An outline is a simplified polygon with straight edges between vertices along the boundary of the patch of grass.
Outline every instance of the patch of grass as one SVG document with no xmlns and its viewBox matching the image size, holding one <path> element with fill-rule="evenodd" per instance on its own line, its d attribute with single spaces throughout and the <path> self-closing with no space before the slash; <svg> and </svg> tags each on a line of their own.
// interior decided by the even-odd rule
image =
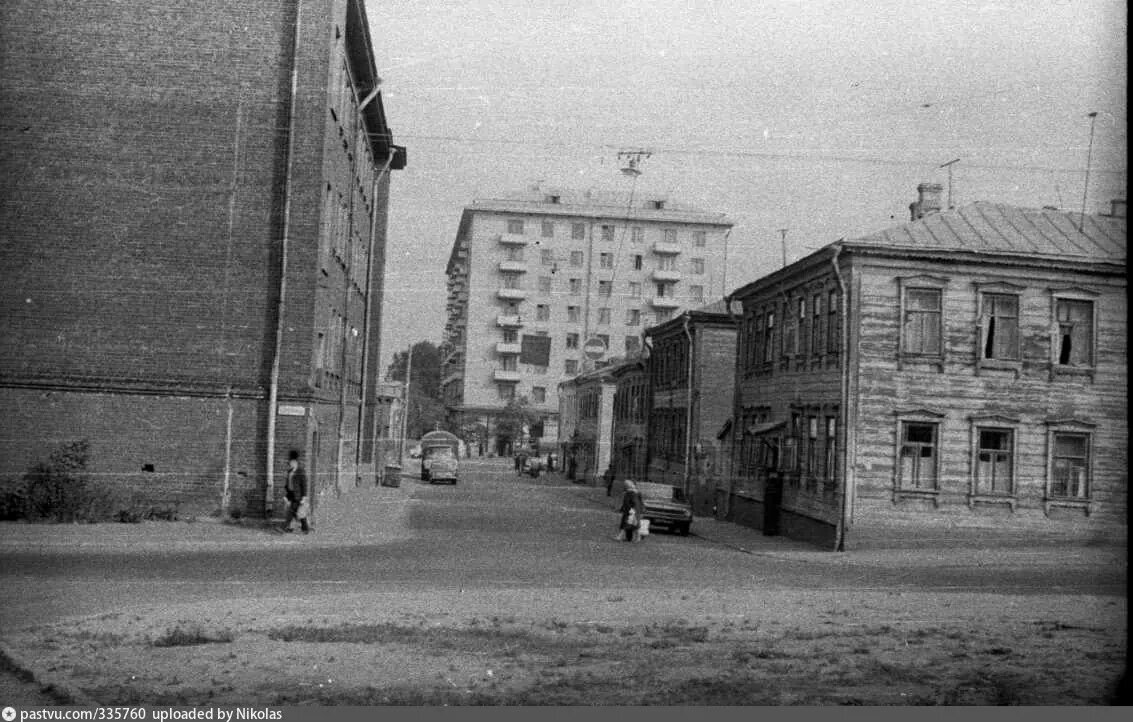
<svg viewBox="0 0 1133 722">
<path fill-rule="evenodd" d="M 235 638 L 235 634 L 228 630 L 224 630 L 216 632 L 208 632 L 199 625 L 180 625 L 167 631 L 161 636 L 150 641 L 152 647 L 170 647 L 193 646 L 216 643 L 225 643 L 232 642 Z"/>
</svg>

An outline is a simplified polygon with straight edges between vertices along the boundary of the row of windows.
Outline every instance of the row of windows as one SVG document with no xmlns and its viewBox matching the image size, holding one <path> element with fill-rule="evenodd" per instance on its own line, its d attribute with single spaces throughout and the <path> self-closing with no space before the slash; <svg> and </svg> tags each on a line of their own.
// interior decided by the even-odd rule
<svg viewBox="0 0 1133 722">
<path fill-rule="evenodd" d="M 676 460 L 684 458 L 687 435 L 687 415 L 684 409 L 653 409 L 649 416 L 648 444 L 652 458 Z"/>
<path fill-rule="evenodd" d="M 504 273 L 502 277 L 502 287 L 508 289 L 525 290 L 523 274 L 513 273 Z M 674 290 L 675 282 L 663 282 L 655 282 L 653 286 L 654 295 L 661 297 L 672 297 L 676 295 Z M 567 290 L 570 296 L 582 296 L 584 287 L 582 278 L 568 278 L 567 283 Z M 597 293 L 599 297 L 612 297 L 614 289 L 614 280 L 599 280 L 597 286 Z M 643 286 L 642 282 L 630 281 L 626 287 L 626 292 L 623 297 L 630 298 L 642 298 Z M 549 295 L 554 294 L 552 277 L 538 277 L 538 292 Z M 689 285 L 689 297 L 694 300 L 703 301 L 704 297 L 704 285 Z"/>
<path fill-rule="evenodd" d="M 613 416 L 616 421 L 626 423 L 644 423 L 646 419 L 646 404 L 648 392 L 648 387 L 643 377 L 626 383 L 619 383 L 614 398 Z"/>
<path fill-rule="evenodd" d="M 969 439 L 950 439 L 949 443 L 966 445 L 971 451 L 970 469 L 959 475 L 969 478 L 971 496 L 1012 497 L 1017 495 L 1018 446 L 1018 428 L 993 421 L 985 425 L 977 421 L 973 423 Z M 1045 498 L 1053 499 L 1087 501 L 1090 496 L 1090 475 L 1092 446 L 1092 433 L 1085 424 L 1074 424 L 1066 427 L 1049 429 L 1047 448 Z M 900 492 L 937 492 L 943 473 L 941 467 L 941 423 L 936 421 L 904 420 L 899 422 L 898 462 L 895 475 L 895 488 Z"/>
<path fill-rule="evenodd" d="M 792 359 L 834 357 L 839 353 L 841 341 L 841 321 L 838 291 L 823 289 L 805 293 L 797 293 L 780 301 L 762 304 L 745 314 L 740 345 L 744 374 L 760 373 L 771 370 L 776 360 L 788 361 Z"/>
<path fill-rule="evenodd" d="M 978 294 L 977 326 L 979 335 L 977 355 L 979 361 L 1016 363 L 1024 359 L 1024 332 L 1029 310 L 1024 303 L 1023 289 L 1005 284 L 988 284 Z M 951 319 L 956 326 L 965 322 L 945 313 L 943 301 L 944 283 L 938 280 L 933 286 L 926 286 L 924 282 L 937 280 L 920 278 L 903 283 L 901 337 L 900 346 L 902 354 L 909 357 L 942 358 L 947 349 L 945 340 Z M 1094 365 L 1095 332 L 1094 301 L 1081 291 L 1059 297 L 1058 292 L 1051 293 L 1051 307 L 1041 312 L 1043 317 L 1034 318 L 1035 312 L 1031 309 L 1032 320 L 1049 324 L 1053 332 L 1051 362 L 1058 366 L 1088 368 Z"/>
<path fill-rule="evenodd" d="M 516 398 L 517 385 L 514 383 L 501 382 L 497 384 L 497 394 L 499 399 L 505 401 L 509 401 Z M 546 402 L 546 387 L 534 386 L 531 391 L 531 402 L 537 404 L 542 404 Z"/>
<path fill-rule="evenodd" d="M 790 420 L 778 434 L 754 436 L 745 432 L 741 438 L 739 460 L 742 476 L 752 480 L 768 470 L 792 472 L 787 481 L 800 484 L 804 489 L 832 489 L 837 475 L 837 438 L 838 432 L 837 407 L 832 407 L 822 412 L 807 414 L 800 412 L 792 413 Z M 741 428 L 749 429 L 754 425 L 766 421 L 768 414 L 765 410 L 749 409 L 744 412 Z"/>
<path fill-rule="evenodd" d="M 643 321 L 648 320 L 648 313 L 638 309 L 626 309 L 624 316 L 624 326 L 643 326 Z M 582 323 L 582 306 L 567 305 L 566 310 L 566 323 Z M 537 303 L 535 321 L 552 322 L 552 309 L 550 305 Z M 612 325 L 613 309 L 606 307 L 598 307 L 597 312 L 597 325 Z M 654 313 L 654 319 L 659 323 L 672 317 L 673 309 L 660 309 Z"/>
<path fill-rule="evenodd" d="M 650 357 L 650 370 L 651 382 L 655 388 L 665 388 L 685 385 L 687 381 L 689 344 L 680 338 L 673 338 L 657 342 L 652 349 Z"/>
<path fill-rule="evenodd" d="M 604 242 L 613 242 L 618 236 L 618 227 L 613 224 L 602 224 L 598 226 L 600 240 Z M 630 242 L 634 244 L 641 244 L 645 242 L 645 227 L 631 226 L 621 228 L 623 234 L 628 230 Z M 507 224 L 507 233 L 514 235 L 524 235 L 527 227 L 524 219 L 508 219 Z M 570 223 L 570 238 L 574 240 L 585 240 L 587 224 L 578 222 Z M 552 221 L 541 221 L 539 225 L 541 238 L 555 238 L 557 225 Z M 689 233 L 693 247 L 705 247 L 707 243 L 707 232 L 703 230 L 696 230 Z M 662 229 L 661 240 L 666 243 L 678 243 L 680 238 L 677 229 Z"/>
<path fill-rule="evenodd" d="M 679 261 L 675 255 L 659 256 L 654 269 L 665 271 L 679 271 Z M 508 246 L 505 252 L 504 260 L 522 262 L 526 260 L 525 249 L 521 246 Z M 688 258 L 686 268 L 690 274 L 705 274 L 705 258 L 701 257 Z M 540 262 L 542 266 L 557 269 L 559 264 L 552 249 L 540 249 Z M 566 259 L 569 266 L 579 268 L 585 265 L 586 259 L 583 250 L 570 251 Z M 598 264 L 600 269 L 615 269 L 615 254 L 611 252 L 600 252 L 598 256 Z M 632 254 L 626 258 L 633 270 L 645 270 L 645 257 L 641 254 Z"/>
</svg>

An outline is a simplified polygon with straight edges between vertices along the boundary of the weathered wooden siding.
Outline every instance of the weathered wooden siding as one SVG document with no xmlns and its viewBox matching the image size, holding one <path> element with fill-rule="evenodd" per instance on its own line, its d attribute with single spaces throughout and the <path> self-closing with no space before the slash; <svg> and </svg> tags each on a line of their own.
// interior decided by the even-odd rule
<svg viewBox="0 0 1133 722">
<path fill-rule="evenodd" d="M 933 524 L 1056 528 L 1064 520 L 1089 527 L 1124 522 L 1127 508 L 1127 311 L 1124 278 L 1048 267 L 1013 268 L 997 265 L 958 264 L 928 268 L 914 261 L 869 261 L 859 258 L 853 268 L 861 289 L 852 320 L 859 332 L 855 429 L 855 529 L 902 520 L 930 528 Z M 1048 421 L 1074 419 L 1094 424 L 1091 507 L 1088 519 L 1083 509 L 1044 508 L 1048 461 Z M 938 365 L 900 361 L 900 287 L 897 279 L 924 274 L 943 278 L 944 363 Z M 1053 319 L 1052 289 L 1082 288 L 1094 291 L 1097 339 L 1094 375 L 1051 376 L 1055 324 Z M 899 413 L 918 410 L 939 414 L 939 492 L 935 499 L 895 497 Z M 994 415 L 1007 419 L 983 423 L 1014 429 L 1015 492 L 1010 504 L 971 500 L 973 418 Z M 979 284 L 1008 283 L 1018 287 L 1021 361 L 1016 368 L 980 367 Z"/>
</svg>

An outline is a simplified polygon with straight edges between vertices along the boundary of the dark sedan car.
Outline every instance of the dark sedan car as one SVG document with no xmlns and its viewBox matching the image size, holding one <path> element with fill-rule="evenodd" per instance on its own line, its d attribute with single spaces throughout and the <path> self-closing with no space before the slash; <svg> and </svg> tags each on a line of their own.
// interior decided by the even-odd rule
<svg viewBox="0 0 1133 722">
<path fill-rule="evenodd" d="M 685 498 L 681 488 L 665 484 L 646 482 L 637 482 L 636 486 L 642 497 L 644 508 L 643 516 L 650 521 L 650 529 L 665 527 L 682 535 L 689 534 L 693 516 L 691 505 Z"/>
</svg>

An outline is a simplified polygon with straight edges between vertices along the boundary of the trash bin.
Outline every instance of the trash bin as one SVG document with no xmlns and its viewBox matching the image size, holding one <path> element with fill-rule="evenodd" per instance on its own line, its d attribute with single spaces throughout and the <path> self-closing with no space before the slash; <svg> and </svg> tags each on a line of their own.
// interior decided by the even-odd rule
<svg viewBox="0 0 1133 722">
<path fill-rule="evenodd" d="M 382 486 L 391 487 L 400 487 L 401 470 L 402 472 L 401 465 L 391 464 L 385 466 L 383 475 Z"/>
</svg>

